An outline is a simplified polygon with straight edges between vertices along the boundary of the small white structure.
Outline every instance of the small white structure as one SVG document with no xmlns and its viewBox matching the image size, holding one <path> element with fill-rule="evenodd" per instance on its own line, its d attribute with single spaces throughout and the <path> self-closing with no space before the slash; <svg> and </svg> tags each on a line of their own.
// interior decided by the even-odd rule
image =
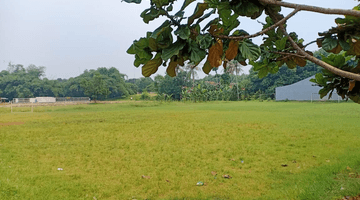
<svg viewBox="0 0 360 200">
<path fill-rule="evenodd" d="M 37 102 L 36 98 L 30 98 L 29 101 L 31 103 L 36 103 Z"/>
<path fill-rule="evenodd" d="M 56 102 L 56 98 L 54 97 L 38 97 L 34 98 L 36 99 L 35 101 L 39 103 L 54 103 Z"/>
</svg>

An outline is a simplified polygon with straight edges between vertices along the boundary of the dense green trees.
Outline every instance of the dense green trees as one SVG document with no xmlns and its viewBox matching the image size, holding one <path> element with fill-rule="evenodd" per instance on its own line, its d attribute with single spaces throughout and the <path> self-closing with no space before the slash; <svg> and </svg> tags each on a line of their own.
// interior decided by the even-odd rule
<svg viewBox="0 0 360 200">
<path fill-rule="evenodd" d="M 45 67 L 40 66 L 30 65 L 26 68 L 19 64 L 11 64 L 10 62 L 8 69 L 0 72 L 0 96 L 12 99 L 16 97 L 19 98 L 26 98 L 44 96 L 62 97 L 66 96 L 73 97 L 77 97 L 90 96 L 96 99 L 105 99 L 106 97 L 113 98 L 119 98 L 133 94 L 137 92 L 136 85 L 124 83 L 126 75 L 121 73 L 114 67 L 109 68 L 99 68 L 96 70 L 85 70 L 83 74 L 73 78 L 65 79 L 50 80 L 44 77 L 45 73 Z M 106 90 L 93 89 L 99 86 L 100 86 Z"/>
<path fill-rule="evenodd" d="M 80 75 L 75 78 L 51 80 L 44 78 L 45 72 L 45 67 L 31 65 L 25 68 L 21 65 L 16 65 L 10 64 L 8 69 L 0 72 L 0 96 L 9 98 L 10 100 L 15 97 L 25 98 L 29 97 L 48 96 L 62 97 L 66 96 L 77 97 L 88 96 L 94 99 L 113 99 L 126 97 L 141 92 L 153 92 L 157 93 L 156 99 L 161 100 L 178 100 L 201 101 L 230 100 L 234 101 L 238 100 L 260 98 L 265 99 L 274 97 L 275 88 L 279 86 L 288 85 L 309 77 L 321 71 L 319 67 L 308 61 L 305 67 L 297 67 L 293 69 L 289 69 L 284 66 L 279 69 L 280 73 L 271 74 L 261 79 L 258 76 L 258 72 L 251 69 L 249 74 L 236 75 L 230 70 L 213 75 L 209 75 L 201 79 L 193 79 L 194 69 L 190 68 L 184 69 L 179 68 L 176 77 L 156 75 L 153 79 L 149 77 L 125 80 L 127 76 L 120 73 L 115 67 L 107 68 L 99 68 L 96 70 L 86 70 Z M 321 52 L 316 51 L 313 55 L 320 56 Z M 142 96 L 149 97 L 147 94 Z"/>
</svg>

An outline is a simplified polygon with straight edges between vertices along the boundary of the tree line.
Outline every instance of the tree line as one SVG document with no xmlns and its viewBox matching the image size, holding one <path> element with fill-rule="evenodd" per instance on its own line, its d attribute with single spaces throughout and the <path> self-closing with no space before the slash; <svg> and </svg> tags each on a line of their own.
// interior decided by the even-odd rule
<svg viewBox="0 0 360 200">
<path fill-rule="evenodd" d="M 250 74 L 237 74 L 241 69 L 228 67 L 228 70 L 221 71 L 217 68 L 213 69 L 217 75 L 209 75 L 201 79 L 195 79 L 197 72 L 197 68 L 191 67 L 178 68 L 176 77 L 157 75 L 153 78 L 147 77 L 128 79 L 127 75 L 121 73 L 114 67 L 107 68 L 101 67 L 95 70 L 86 70 L 78 76 L 67 79 L 59 78 L 55 80 L 50 80 L 45 77 L 45 67 L 41 66 L 31 65 L 25 68 L 22 64 L 9 64 L 8 69 L 0 72 L 0 96 L 5 97 L 11 100 L 14 98 L 27 98 L 43 96 L 64 97 L 82 97 L 86 96 L 100 100 L 125 98 L 138 93 L 151 92 L 158 94 L 154 99 L 161 100 L 169 99 L 174 100 L 209 101 L 216 100 L 238 100 L 260 98 L 265 99 L 274 98 L 275 88 L 281 86 L 291 84 L 304 79 L 321 71 L 319 67 L 309 61 L 305 67 L 298 67 L 291 69 L 284 67 L 280 68 L 281 73 L 272 74 L 260 79 L 256 70 L 250 69 Z M 320 52 L 316 51 L 316 56 L 320 56 Z"/>
</svg>

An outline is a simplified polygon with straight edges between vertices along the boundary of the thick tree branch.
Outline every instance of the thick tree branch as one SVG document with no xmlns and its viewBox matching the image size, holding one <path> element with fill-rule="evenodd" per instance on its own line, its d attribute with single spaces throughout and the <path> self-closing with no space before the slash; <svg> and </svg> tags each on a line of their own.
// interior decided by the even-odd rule
<svg viewBox="0 0 360 200">
<path fill-rule="evenodd" d="M 302 55 L 307 59 L 312 62 L 320 66 L 334 74 L 354 80 L 359 81 L 360 81 L 360 74 L 357 74 L 346 71 L 344 71 L 329 64 L 323 61 L 318 59 L 315 57 L 310 55 L 306 52 L 300 47 L 297 44 L 290 36 L 282 24 L 280 24 L 279 27 L 283 32 L 286 37 L 288 37 L 289 40 L 292 46 L 296 49 L 298 54 Z M 272 14 L 270 10 L 269 13 L 269 14 L 271 18 L 275 21 L 278 21 L 273 13 Z"/>
<path fill-rule="evenodd" d="M 262 35 L 271 30 L 276 28 L 277 27 L 281 24 L 285 23 L 286 21 L 287 20 L 296 14 L 300 9 L 296 9 L 293 11 L 285 17 L 277 22 L 271 26 L 261 31 L 251 35 L 241 36 L 235 36 L 217 35 L 212 35 L 213 37 L 223 39 L 238 40 L 242 40 L 248 38 L 253 38 Z"/>
<path fill-rule="evenodd" d="M 281 1 L 273 0 L 259 0 L 259 2 L 266 4 L 273 5 L 277 5 L 290 8 L 298 8 L 301 10 L 309 11 L 326 14 L 348 15 L 351 16 L 360 17 L 360 11 L 353 10 L 339 9 L 322 8 L 322 7 L 311 6 L 307 5 L 290 3 Z"/>
</svg>

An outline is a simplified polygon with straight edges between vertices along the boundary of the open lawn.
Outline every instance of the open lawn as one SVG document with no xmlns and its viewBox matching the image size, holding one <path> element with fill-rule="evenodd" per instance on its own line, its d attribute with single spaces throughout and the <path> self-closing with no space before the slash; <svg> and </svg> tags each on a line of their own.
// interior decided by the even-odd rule
<svg viewBox="0 0 360 200">
<path fill-rule="evenodd" d="M 174 103 L 140 102 L 142 103 L 99 104 L 53 107 L 35 107 L 33 113 L 10 113 L 10 108 L 0 108 L 0 199 L 169 199 L 339 199 L 346 195 L 353 196 L 360 194 L 360 105 L 352 103 L 308 103 L 286 102 L 222 102 L 200 103 Z M 202 186 L 196 186 L 199 181 L 206 183 Z M 230 175 L 231 179 L 223 178 L 222 175 Z"/>
</svg>

